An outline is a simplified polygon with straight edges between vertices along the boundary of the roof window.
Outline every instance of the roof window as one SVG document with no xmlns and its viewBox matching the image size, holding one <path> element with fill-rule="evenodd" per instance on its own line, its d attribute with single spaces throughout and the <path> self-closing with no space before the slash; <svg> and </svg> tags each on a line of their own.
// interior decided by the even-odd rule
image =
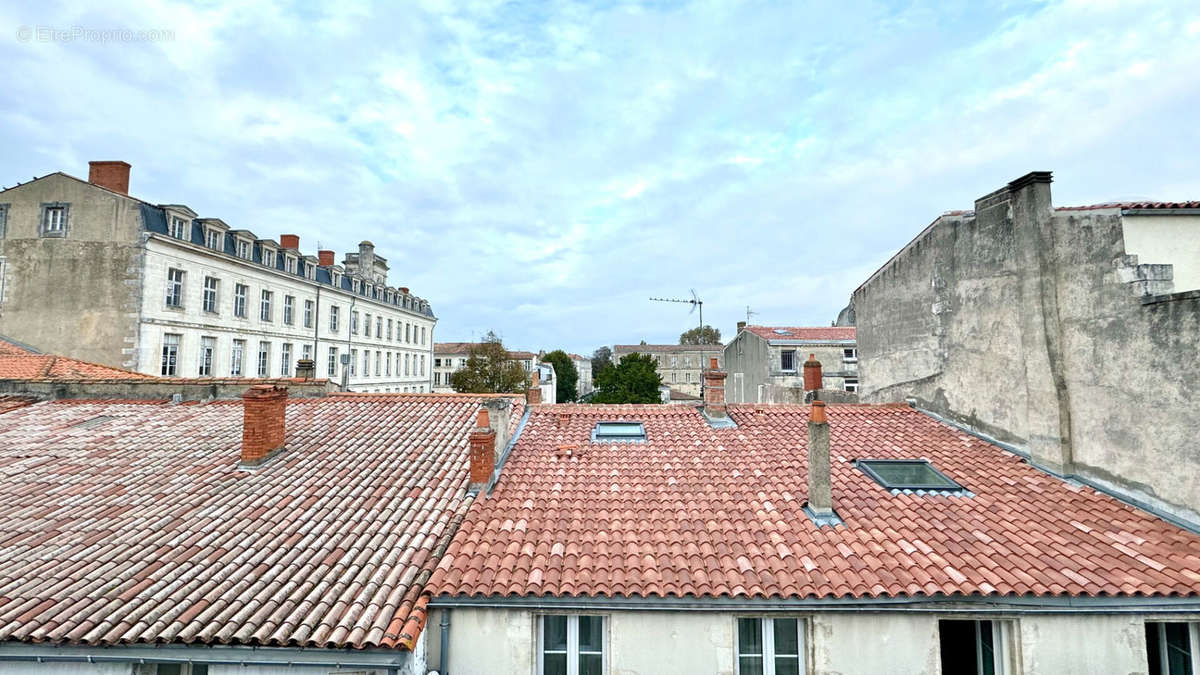
<svg viewBox="0 0 1200 675">
<path fill-rule="evenodd" d="M 607 442 L 646 442 L 646 434 L 643 424 L 639 422 L 598 422 L 592 432 L 592 442 L 600 443 Z"/>
<path fill-rule="evenodd" d="M 792 335 L 791 331 L 784 329 L 774 329 L 773 332 L 774 333 L 778 335 Z"/>
<path fill-rule="evenodd" d="M 963 487 L 940 472 L 926 460 L 859 460 L 856 464 L 867 475 L 887 489 L 905 490 L 961 491 Z"/>
</svg>

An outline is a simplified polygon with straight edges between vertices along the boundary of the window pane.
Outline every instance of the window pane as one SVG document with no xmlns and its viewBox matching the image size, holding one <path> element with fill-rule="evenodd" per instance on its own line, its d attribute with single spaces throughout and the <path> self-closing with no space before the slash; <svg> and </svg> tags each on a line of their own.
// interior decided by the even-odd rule
<svg viewBox="0 0 1200 675">
<path fill-rule="evenodd" d="M 917 486 L 925 486 L 955 488 L 956 484 L 938 473 L 928 464 L 922 461 L 906 462 L 875 462 L 864 459 L 863 463 L 873 471 L 885 482 L 892 487 Z"/>
<path fill-rule="evenodd" d="M 579 659 L 579 675 L 602 675 L 603 658 L 601 654 L 580 654 Z"/>
<path fill-rule="evenodd" d="M 797 625 L 797 619 L 774 619 L 774 651 L 776 655 L 798 655 L 799 651 Z"/>
<path fill-rule="evenodd" d="M 1162 671 L 1160 652 L 1159 629 L 1159 624 L 1155 623 L 1147 623 L 1145 626 L 1147 649 L 1149 672 L 1152 675 L 1158 675 Z"/>
<path fill-rule="evenodd" d="M 180 664 L 159 664 L 156 669 L 156 675 L 180 675 L 182 669 Z"/>
<path fill-rule="evenodd" d="M 740 675 L 763 675 L 763 660 L 761 656 L 748 657 L 744 656 L 739 658 L 739 671 Z"/>
<path fill-rule="evenodd" d="M 603 649 L 603 644 L 602 629 L 603 621 L 602 617 L 596 616 L 580 616 L 578 620 L 579 642 L 579 648 L 581 652 L 601 652 Z"/>
<path fill-rule="evenodd" d="M 993 625 L 991 621 L 983 620 L 979 622 L 979 649 L 981 654 L 982 668 L 982 675 L 995 675 L 995 648 L 993 632 Z"/>
<path fill-rule="evenodd" d="M 799 656 L 776 656 L 775 661 L 775 675 L 800 675 Z"/>
<path fill-rule="evenodd" d="M 756 618 L 739 618 L 738 623 L 739 640 L 738 647 L 738 651 L 739 655 L 762 655 L 762 643 L 761 620 Z"/>
<path fill-rule="evenodd" d="M 1166 623 L 1165 627 L 1167 660 L 1167 672 L 1171 675 L 1193 675 L 1191 664 L 1191 653 L 1189 635 L 1189 626 L 1185 623 Z"/>
<path fill-rule="evenodd" d="M 544 660 L 543 675 L 567 675 L 567 657 L 566 653 L 558 653 L 556 654 L 544 654 Z"/>
<path fill-rule="evenodd" d="M 544 624 L 543 651 L 565 651 L 567 648 L 567 616 L 545 616 L 543 619 Z"/>
</svg>

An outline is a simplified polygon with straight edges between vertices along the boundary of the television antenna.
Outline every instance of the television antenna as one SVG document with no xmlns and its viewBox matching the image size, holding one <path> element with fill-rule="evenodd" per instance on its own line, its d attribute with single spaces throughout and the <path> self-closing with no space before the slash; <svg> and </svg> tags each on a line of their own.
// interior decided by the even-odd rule
<svg viewBox="0 0 1200 675">
<path fill-rule="evenodd" d="M 657 298 L 653 297 L 649 298 L 651 301 L 690 304 L 691 308 L 689 314 L 698 310 L 699 312 L 699 325 L 702 334 L 704 325 L 703 320 L 703 301 L 697 295 L 694 289 L 690 289 L 691 299 L 663 298 Z"/>
<path fill-rule="evenodd" d="M 752 311 L 748 304 L 746 307 L 746 324 L 751 326 L 752 322 L 752 316 L 758 314 L 758 312 Z"/>
</svg>

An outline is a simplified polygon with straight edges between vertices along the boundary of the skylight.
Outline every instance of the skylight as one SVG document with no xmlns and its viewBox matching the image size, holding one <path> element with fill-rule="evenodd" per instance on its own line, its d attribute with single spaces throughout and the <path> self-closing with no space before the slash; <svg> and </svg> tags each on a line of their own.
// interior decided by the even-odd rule
<svg viewBox="0 0 1200 675">
<path fill-rule="evenodd" d="M 866 474 L 885 488 L 892 489 L 958 491 L 964 488 L 943 474 L 925 460 L 860 460 L 856 463 Z"/>
<path fill-rule="evenodd" d="M 791 335 L 791 331 L 784 329 L 774 329 L 773 332 L 778 335 Z"/>
<path fill-rule="evenodd" d="M 592 442 L 643 442 L 647 439 L 643 424 L 639 422 L 598 422 L 592 432 Z"/>
</svg>

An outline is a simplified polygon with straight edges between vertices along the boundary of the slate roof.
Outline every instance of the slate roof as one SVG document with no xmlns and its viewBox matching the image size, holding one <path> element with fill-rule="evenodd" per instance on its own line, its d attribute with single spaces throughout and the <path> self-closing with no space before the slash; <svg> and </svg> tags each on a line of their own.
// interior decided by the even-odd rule
<svg viewBox="0 0 1200 675">
<path fill-rule="evenodd" d="M 743 329 L 769 341 L 803 340 L 810 341 L 817 341 L 826 340 L 833 341 L 856 340 L 856 328 L 839 326 L 803 327 L 769 326 L 749 325 Z"/>
<path fill-rule="evenodd" d="M 736 428 L 714 429 L 691 406 L 535 406 L 491 496 L 476 501 L 430 581 L 433 596 L 496 598 L 528 596 L 587 597 L 688 597 L 861 599 L 966 595 L 1001 596 L 1200 595 L 1200 537 L 1087 487 L 1074 486 L 1036 469 L 1017 456 L 903 406 L 830 405 L 834 509 L 845 525 L 817 527 L 805 513 L 807 409 L 804 405 L 729 405 Z M 924 458 L 970 491 L 959 495 L 894 493 L 876 483 L 850 462 L 858 458 Z M 591 444 L 588 437 L 596 421 L 642 421 L 648 439 L 643 443 Z"/>
<path fill-rule="evenodd" d="M 437 548 L 469 505 L 467 441 L 481 396 L 343 394 L 287 402 L 286 450 L 255 472 L 237 470 L 243 417 L 240 400 L 174 405 L 129 401 L 62 401 L 37 403 L 4 413 L 0 430 L 0 603 L 0 640 L 107 645 L 144 642 L 341 647 L 411 647 L 425 622 L 424 583 L 436 563 Z M 519 399 L 512 420 L 520 418 Z"/>
</svg>

